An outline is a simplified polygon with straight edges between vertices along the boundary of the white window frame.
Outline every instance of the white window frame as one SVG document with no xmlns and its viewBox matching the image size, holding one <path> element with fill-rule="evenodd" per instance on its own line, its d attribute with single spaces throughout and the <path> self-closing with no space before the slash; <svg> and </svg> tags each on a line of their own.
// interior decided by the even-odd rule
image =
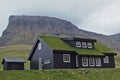
<svg viewBox="0 0 120 80">
<path fill-rule="evenodd" d="M 109 57 L 107 56 L 106 55 L 104 59 L 103 57 L 104 63 L 109 63 Z"/>
<path fill-rule="evenodd" d="M 86 66 L 87 68 L 88 64 L 88 57 L 82 57 L 82 66 Z"/>
<path fill-rule="evenodd" d="M 82 42 L 82 48 L 87 48 L 87 42 Z"/>
<path fill-rule="evenodd" d="M 70 54 L 63 54 L 63 62 L 68 63 L 72 62 L 71 61 L 70 58 Z"/>
<path fill-rule="evenodd" d="M 93 48 L 93 47 L 92 43 L 88 42 L 87 44 L 88 48 Z"/>
<path fill-rule="evenodd" d="M 76 41 L 76 47 L 81 48 L 81 42 L 80 41 Z"/>
<path fill-rule="evenodd" d="M 96 66 L 99 67 L 101 66 L 101 58 L 100 57 L 96 57 Z"/>
<path fill-rule="evenodd" d="M 38 50 L 41 50 L 42 48 L 42 43 L 40 41 L 38 44 Z"/>
<path fill-rule="evenodd" d="M 94 57 L 89 57 L 89 66 L 95 66 L 95 61 Z"/>
</svg>

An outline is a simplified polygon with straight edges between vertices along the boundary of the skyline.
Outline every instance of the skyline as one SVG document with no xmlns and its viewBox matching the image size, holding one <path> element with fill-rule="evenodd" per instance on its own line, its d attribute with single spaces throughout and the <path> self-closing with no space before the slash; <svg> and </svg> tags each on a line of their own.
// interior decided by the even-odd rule
<svg viewBox="0 0 120 80">
<path fill-rule="evenodd" d="M 91 2 L 88 0 L 70 0 L 72 1 L 66 0 L 46 0 L 19 0 L 21 1 L 15 0 L 12 1 L 8 0 L 3 0 L 5 1 L 0 0 L 1 1 L 0 5 L 3 7 L 0 7 L 0 14 L 1 12 L 0 19 L 0 35 L 1 35 L 3 31 L 4 31 L 8 24 L 8 19 L 10 15 L 23 15 L 40 16 L 47 16 L 54 17 L 66 20 L 71 22 L 79 28 L 85 30 L 102 34 L 109 35 L 120 33 L 120 13 L 120 9 L 119 11 L 120 5 L 120 1 L 118 0 L 91 0 Z"/>
</svg>

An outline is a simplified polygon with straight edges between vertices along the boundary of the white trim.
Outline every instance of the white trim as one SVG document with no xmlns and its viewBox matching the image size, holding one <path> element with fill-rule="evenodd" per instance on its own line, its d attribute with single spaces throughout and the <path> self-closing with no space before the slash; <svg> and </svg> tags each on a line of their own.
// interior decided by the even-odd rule
<svg viewBox="0 0 120 80">
<path fill-rule="evenodd" d="M 96 59 L 96 66 L 99 66 L 97 67 L 101 66 L 101 59 L 102 58 L 98 57 Z"/>
<path fill-rule="evenodd" d="M 89 57 L 89 66 L 95 66 L 95 62 L 94 57 Z"/>
<path fill-rule="evenodd" d="M 81 48 L 81 42 L 80 41 L 76 41 L 76 47 Z"/>
<path fill-rule="evenodd" d="M 82 66 L 88 66 L 88 57 L 82 57 Z"/>
<path fill-rule="evenodd" d="M 88 48 L 91 48 L 89 49 L 93 48 L 93 46 L 91 42 L 88 42 L 87 44 Z"/>
<path fill-rule="evenodd" d="M 82 42 L 82 48 L 87 48 L 87 43 L 86 42 Z"/>
<path fill-rule="evenodd" d="M 103 57 L 104 63 L 109 63 L 109 57 L 107 56 L 106 55 L 104 59 Z"/>
<path fill-rule="evenodd" d="M 77 54 L 76 57 L 76 67 L 79 67 L 78 56 Z"/>
<path fill-rule="evenodd" d="M 68 63 L 72 62 L 70 60 L 70 54 L 63 54 L 63 62 Z"/>
</svg>

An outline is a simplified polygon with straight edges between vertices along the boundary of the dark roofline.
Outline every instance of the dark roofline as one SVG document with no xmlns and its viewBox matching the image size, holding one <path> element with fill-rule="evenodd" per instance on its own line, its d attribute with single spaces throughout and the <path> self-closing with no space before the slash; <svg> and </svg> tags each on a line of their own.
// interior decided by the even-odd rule
<svg viewBox="0 0 120 80">
<path fill-rule="evenodd" d="M 32 60 L 31 59 L 36 48 L 38 43 L 39 43 L 40 39 L 38 38 L 35 42 L 35 44 L 33 46 L 31 51 L 30 52 L 30 56 L 29 54 L 28 60 Z"/>
<path fill-rule="evenodd" d="M 78 40 L 82 41 L 86 41 L 97 42 L 97 40 L 93 39 L 80 38 L 74 38 L 76 37 L 72 38 L 61 38 L 62 40 L 67 41 L 78 41 Z"/>
<path fill-rule="evenodd" d="M 14 62 L 25 63 L 25 60 L 24 59 L 16 58 L 3 58 L 2 63 L 2 65 L 5 61 L 8 62 Z"/>
<path fill-rule="evenodd" d="M 103 52 L 104 55 L 117 55 L 117 53 L 109 53 Z"/>
</svg>

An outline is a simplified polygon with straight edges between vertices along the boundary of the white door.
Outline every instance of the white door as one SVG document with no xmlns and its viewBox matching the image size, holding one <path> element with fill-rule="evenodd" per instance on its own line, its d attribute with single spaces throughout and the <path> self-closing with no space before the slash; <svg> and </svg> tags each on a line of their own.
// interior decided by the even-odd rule
<svg viewBox="0 0 120 80">
<path fill-rule="evenodd" d="M 39 70 L 42 70 L 42 64 L 43 66 L 42 62 L 42 58 L 39 58 Z"/>
</svg>

